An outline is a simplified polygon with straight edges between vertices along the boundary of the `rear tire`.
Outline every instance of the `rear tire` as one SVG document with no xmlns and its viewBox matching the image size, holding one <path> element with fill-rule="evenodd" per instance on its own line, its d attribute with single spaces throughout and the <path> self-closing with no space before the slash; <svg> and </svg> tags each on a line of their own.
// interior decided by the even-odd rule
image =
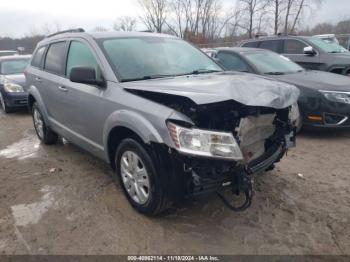
<svg viewBox="0 0 350 262">
<path fill-rule="evenodd" d="M 119 180 L 125 194 L 131 205 L 140 213 L 150 216 L 154 216 L 164 211 L 170 206 L 171 202 L 167 199 L 161 182 L 160 175 L 155 167 L 154 161 L 143 145 L 131 138 L 127 138 L 121 142 L 116 151 L 115 159 L 116 169 L 116 176 Z"/>
<path fill-rule="evenodd" d="M 2 108 L 5 113 L 11 113 L 13 111 L 11 107 L 7 106 L 5 101 L 0 91 L 0 103 Z"/>
<path fill-rule="evenodd" d="M 32 108 L 32 112 L 34 127 L 37 135 L 41 142 L 42 142 L 47 145 L 56 144 L 58 140 L 58 135 L 50 129 L 47 125 L 37 104 L 38 103 L 34 103 Z"/>
</svg>

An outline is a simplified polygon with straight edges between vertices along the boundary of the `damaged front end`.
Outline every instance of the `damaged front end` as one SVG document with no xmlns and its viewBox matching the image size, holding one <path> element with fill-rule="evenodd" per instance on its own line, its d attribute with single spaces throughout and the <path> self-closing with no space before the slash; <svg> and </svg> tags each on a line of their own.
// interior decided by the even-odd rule
<svg viewBox="0 0 350 262">
<path fill-rule="evenodd" d="M 170 174 L 171 178 L 164 181 L 166 187 L 170 189 L 171 194 L 177 196 L 195 196 L 206 193 L 216 192 L 226 205 L 235 211 L 243 211 L 250 206 L 253 194 L 253 181 L 254 176 L 274 168 L 274 164 L 280 161 L 290 147 L 295 146 L 295 137 L 296 131 L 292 122 L 292 105 L 298 97 L 297 91 L 292 95 L 296 96 L 289 101 L 289 105 L 283 108 L 274 108 L 267 105 L 259 106 L 246 105 L 231 99 L 212 103 L 200 104 L 195 103 L 190 97 L 131 89 L 127 91 L 174 109 L 178 113 L 185 116 L 184 119 L 177 117 L 167 119 L 166 123 L 173 145 L 165 145 L 153 144 L 163 173 Z M 244 204 L 234 207 L 220 192 L 229 188 L 236 195 L 244 194 L 245 198 Z"/>
<path fill-rule="evenodd" d="M 177 162 L 183 166 L 183 171 L 187 179 L 187 193 L 193 196 L 214 191 L 218 192 L 227 187 L 231 187 L 233 193 L 239 195 L 243 193 L 246 199 L 243 204 L 238 207 L 233 207 L 225 197 L 220 193 L 218 194 L 225 204 L 235 211 L 241 211 L 249 207 L 253 196 L 252 190 L 252 181 L 254 176 L 274 168 L 274 164 L 280 161 L 289 148 L 295 145 L 295 130 L 291 122 L 291 107 L 283 109 L 277 109 L 262 107 L 255 107 L 245 106 L 234 101 L 228 101 L 215 104 L 198 106 L 196 110 L 191 109 L 188 113 L 195 124 L 192 128 L 208 130 L 214 130 L 231 134 L 238 147 L 231 150 L 221 148 L 222 152 L 217 153 L 209 157 L 200 156 L 184 152 L 185 154 L 172 153 Z M 170 120 L 169 130 L 173 138 L 175 133 L 172 120 Z M 180 144 L 178 136 L 173 139 L 176 145 Z M 201 142 L 194 139 L 191 142 L 198 146 Z M 227 140 L 225 144 L 230 144 Z M 231 156 L 228 151 L 232 152 Z"/>
</svg>

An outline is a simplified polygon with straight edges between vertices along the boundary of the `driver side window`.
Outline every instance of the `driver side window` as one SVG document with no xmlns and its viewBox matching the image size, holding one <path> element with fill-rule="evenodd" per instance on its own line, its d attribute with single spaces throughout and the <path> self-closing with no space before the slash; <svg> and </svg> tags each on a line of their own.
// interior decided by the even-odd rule
<svg viewBox="0 0 350 262">
<path fill-rule="evenodd" d="M 237 56 L 236 55 L 223 52 L 219 52 L 217 55 L 217 59 L 218 58 L 220 63 L 226 70 L 244 72 L 248 72 L 250 71 L 249 68 L 245 62 L 243 61 Z"/>
<path fill-rule="evenodd" d="M 90 67 L 95 69 L 96 71 L 96 79 L 98 80 L 102 80 L 102 74 L 99 66 L 91 50 L 88 45 L 79 41 L 72 41 L 70 45 L 67 61 L 67 65 L 66 74 L 69 78 L 72 68 L 77 67 Z"/>
</svg>

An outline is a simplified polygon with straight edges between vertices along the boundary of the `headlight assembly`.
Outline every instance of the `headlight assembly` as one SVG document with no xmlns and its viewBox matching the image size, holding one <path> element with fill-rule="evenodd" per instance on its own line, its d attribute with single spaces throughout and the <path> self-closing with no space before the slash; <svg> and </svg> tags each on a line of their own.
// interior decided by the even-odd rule
<svg viewBox="0 0 350 262">
<path fill-rule="evenodd" d="M 337 102 L 346 104 L 350 104 L 350 92 L 343 92 L 325 91 L 321 91 L 325 97 L 329 100 L 333 102 Z"/>
<path fill-rule="evenodd" d="M 169 122 L 168 127 L 170 135 L 177 149 L 181 152 L 194 155 L 209 157 L 229 159 L 236 160 L 242 160 L 243 156 L 238 144 L 232 134 L 230 133 L 215 132 L 211 131 L 181 127 L 173 123 Z"/>
<path fill-rule="evenodd" d="M 13 93 L 16 92 L 24 92 L 23 87 L 20 85 L 14 83 L 7 80 L 5 80 L 4 83 L 4 90 L 7 92 Z"/>
</svg>

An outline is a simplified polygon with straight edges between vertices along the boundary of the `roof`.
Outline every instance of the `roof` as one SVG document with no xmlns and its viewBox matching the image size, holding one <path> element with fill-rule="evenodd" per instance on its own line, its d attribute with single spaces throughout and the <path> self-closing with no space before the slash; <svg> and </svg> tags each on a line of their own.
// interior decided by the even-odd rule
<svg viewBox="0 0 350 262">
<path fill-rule="evenodd" d="M 44 44 L 52 41 L 53 40 L 65 38 L 70 37 L 78 37 L 80 36 L 91 37 L 95 39 L 111 38 L 115 38 L 136 37 L 150 37 L 171 38 L 178 38 L 176 37 L 171 35 L 155 33 L 143 32 L 128 32 L 118 31 L 115 31 L 111 32 L 67 32 L 59 33 L 55 35 L 47 37 L 40 42 L 40 44 Z"/>
<path fill-rule="evenodd" d="M 230 51 L 238 53 L 258 52 L 271 52 L 271 51 L 264 49 L 257 48 L 241 47 L 224 47 L 220 48 L 215 48 L 215 50 L 220 51 Z"/>
<path fill-rule="evenodd" d="M 312 37 L 310 36 L 304 36 L 286 35 L 282 35 L 280 36 L 271 36 L 261 37 L 252 39 L 248 39 L 241 42 L 243 43 L 252 42 L 264 41 L 269 40 L 288 39 L 293 39 L 297 38 L 302 39 L 308 39 Z"/>
<path fill-rule="evenodd" d="M 31 57 L 31 55 L 12 55 L 10 56 L 6 56 L 0 57 L 0 61 L 18 60 L 23 59 L 30 59 Z"/>
</svg>

